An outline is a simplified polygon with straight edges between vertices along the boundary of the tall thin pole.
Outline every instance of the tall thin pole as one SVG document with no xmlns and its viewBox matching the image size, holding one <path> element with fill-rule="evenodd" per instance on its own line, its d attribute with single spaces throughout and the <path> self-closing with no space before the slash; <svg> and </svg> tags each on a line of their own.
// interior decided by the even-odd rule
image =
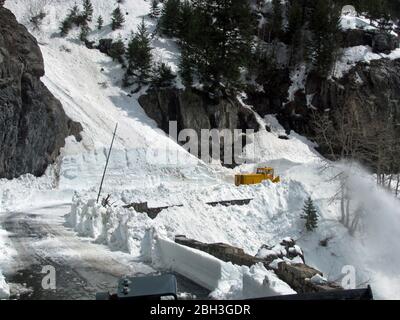
<svg viewBox="0 0 400 320">
<path fill-rule="evenodd" d="M 114 142 L 116 134 L 118 127 L 118 123 L 116 123 L 116 124 L 112 140 L 108 154 L 105 167 L 104 170 L 98 194 L 96 203 L 98 203 L 101 193 L 104 180 L 108 165 L 110 157 Z"/>
</svg>

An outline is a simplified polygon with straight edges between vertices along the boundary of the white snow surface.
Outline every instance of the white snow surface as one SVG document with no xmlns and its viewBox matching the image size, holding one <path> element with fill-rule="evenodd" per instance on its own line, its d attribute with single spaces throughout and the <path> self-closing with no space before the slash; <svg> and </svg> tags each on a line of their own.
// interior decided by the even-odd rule
<svg viewBox="0 0 400 320">
<path fill-rule="evenodd" d="M 179 273 L 208 289 L 213 292 L 209 295 L 215 299 L 246 299 L 291 294 L 296 293 L 284 282 L 277 277 L 274 272 L 269 271 L 261 264 L 254 265 L 250 268 L 243 266 L 238 266 L 228 262 L 224 262 L 204 252 L 180 245 L 170 240 L 161 238 L 153 233 L 153 245 L 151 254 L 153 262 L 158 268 L 166 268 Z"/>
<path fill-rule="evenodd" d="M 374 60 L 387 59 L 394 60 L 400 58 L 400 48 L 396 49 L 389 54 L 382 54 L 373 53 L 372 48 L 368 46 L 356 46 L 352 47 L 343 49 L 343 52 L 339 61 L 335 64 L 333 74 L 334 77 L 339 78 L 343 77 L 350 69 L 354 67 L 357 63 L 362 62 L 368 63 Z"/>
<path fill-rule="evenodd" d="M 9 286 L 6 282 L 4 277 L 0 269 L 0 300 L 3 299 L 8 299 L 10 295 L 10 290 Z"/>
<path fill-rule="evenodd" d="M 384 299 L 400 299 L 399 252 L 400 211 L 398 201 L 374 186 L 369 174 L 358 170 L 354 172 L 354 197 L 367 204 L 361 231 L 352 237 L 339 222 L 339 202 L 330 200 L 337 190 L 337 183 L 330 179 L 343 169 L 334 165 L 324 170 L 325 160 L 315 151 L 313 143 L 291 131 L 288 140 L 278 139 L 285 132 L 273 116 L 257 119 L 264 125 L 268 124 L 273 131 L 260 130 L 245 150 L 245 155 L 251 162 L 230 170 L 217 165 L 207 165 L 190 155 L 157 128 L 155 122 L 148 118 L 138 103 L 138 94 L 131 97 L 120 87 L 123 71 L 118 65 L 97 51 L 87 49 L 77 39 L 79 31 L 75 30 L 65 39 L 58 37 L 59 22 L 76 0 L 13 0 L 5 3 L 37 38 L 44 56 L 46 75 L 41 79 L 61 102 L 68 116 L 83 125 L 83 141 L 79 143 L 69 137 L 57 163 L 49 168 L 44 177 L 38 178 L 28 175 L 9 181 L 0 179 L 0 212 L 21 210 L 53 202 L 73 202 L 68 221 L 78 234 L 109 246 L 141 257 L 145 261 L 154 261 L 151 252 L 152 238 L 146 230 L 153 229 L 165 241 L 171 240 L 179 233 L 203 242 L 224 242 L 241 247 L 254 256 L 263 244 L 275 244 L 281 239 L 289 236 L 297 240 L 304 252 L 306 262 L 322 271 L 329 280 L 341 280 L 343 266 L 352 265 L 357 271 L 357 285 L 371 284 L 376 297 Z M 265 292 L 290 294 L 289 289 L 259 265 L 247 270 L 231 265 L 232 281 L 220 281 L 214 292 L 218 298 L 236 298 L 238 292 L 246 296 L 258 295 Z M 151 31 L 155 24 L 147 16 L 150 2 L 144 0 L 126 1 L 120 6 L 129 14 L 124 29 L 112 32 L 109 26 L 111 13 L 116 3 L 105 0 L 95 0 L 94 22 L 100 13 L 105 19 L 105 30 L 90 32 L 91 40 L 108 37 L 127 39 L 144 16 Z M 234 174 L 238 172 L 253 172 L 258 166 L 273 166 L 282 179 L 280 184 L 264 183 L 259 185 L 235 187 L 233 183 Z M 116 122 L 120 125 L 102 195 L 111 194 L 112 207 L 105 209 L 96 203 L 97 190 L 104 167 L 106 155 Z M 313 198 L 320 214 L 319 228 L 313 233 L 304 232 L 304 222 L 300 217 L 304 201 L 309 195 Z M 174 41 L 155 37 L 153 55 L 166 61 L 175 69 L 179 54 Z M 379 59 L 383 57 L 372 54 L 369 48 L 351 48 L 337 69 L 339 78 L 356 61 Z M 155 220 L 131 209 L 122 208 L 123 204 L 146 201 L 153 207 L 171 205 L 184 205 L 163 210 Z M 0 268 L 11 263 L 14 251 L 7 234 L 0 229 Z M 43 7 L 47 15 L 40 30 L 33 30 L 29 21 L 30 11 Z M 254 198 L 248 206 L 210 207 L 204 202 Z M 331 238 L 327 247 L 320 246 L 320 240 Z M 295 85 L 301 89 L 301 74 Z M 397 49 L 388 59 L 397 56 Z"/>
</svg>

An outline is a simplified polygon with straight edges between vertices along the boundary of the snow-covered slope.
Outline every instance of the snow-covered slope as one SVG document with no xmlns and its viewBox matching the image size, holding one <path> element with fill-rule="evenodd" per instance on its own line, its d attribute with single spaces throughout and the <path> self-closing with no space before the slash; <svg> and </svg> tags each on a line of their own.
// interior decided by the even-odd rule
<svg viewBox="0 0 400 320">
<path fill-rule="evenodd" d="M 89 50 L 77 40 L 79 31 L 74 31 L 65 39 L 58 36 L 59 23 L 76 0 L 16 0 L 5 3 L 38 39 L 44 56 L 46 71 L 43 81 L 62 104 L 69 117 L 81 123 L 84 129 L 82 143 L 69 138 L 57 164 L 48 169 L 46 177 L 34 178 L 28 175 L 12 181 L 0 181 L 0 211 L 21 209 L 55 201 L 70 201 L 74 197 L 69 221 L 79 234 L 92 237 L 116 249 L 127 251 L 134 255 L 140 255 L 143 239 L 147 228 L 156 228 L 161 236 L 172 239 L 178 233 L 206 242 L 222 241 L 241 247 L 254 255 L 262 244 L 274 244 L 287 235 L 298 239 L 304 250 L 307 263 L 320 269 L 332 280 L 340 279 L 343 266 L 352 265 L 357 269 L 357 285 L 363 286 L 369 282 L 380 298 L 400 298 L 400 280 L 395 267 L 399 265 L 394 254 L 399 247 L 395 241 L 400 229 L 396 222 L 400 214 L 395 202 L 364 179 L 358 182 L 369 187 L 362 191 L 374 200 L 363 224 L 376 226 L 375 233 L 367 228 L 353 238 L 339 222 L 339 203 L 331 200 L 337 189 L 337 182 L 331 180 L 341 169 L 333 166 L 324 170 L 325 162 L 314 149 L 314 145 L 306 139 L 292 132 L 287 140 L 279 139 L 283 131 L 273 116 L 258 120 L 269 126 L 273 131 L 261 130 L 246 148 L 248 158 L 255 160 L 230 171 L 217 165 L 210 166 L 193 157 L 158 130 L 155 123 L 147 117 L 137 101 L 138 95 L 129 96 L 121 87 L 123 72 L 118 64 L 96 50 Z M 120 6 L 126 14 L 126 24 L 122 30 L 112 31 L 109 25 L 111 12 L 116 6 L 114 2 L 106 0 L 93 0 L 95 18 L 101 13 L 107 26 L 101 32 L 93 31 L 88 37 L 93 40 L 109 37 L 127 39 L 144 16 L 150 29 L 154 28 L 154 22 L 147 17 L 150 1 L 138 0 L 127 0 Z M 233 177 L 236 172 L 249 172 L 262 165 L 273 165 L 282 179 L 282 184 L 265 183 L 255 186 L 243 186 L 238 188 L 233 185 Z M 105 182 L 104 194 L 112 193 L 111 202 L 117 201 L 114 207 L 107 210 L 96 205 L 94 201 L 116 122 L 120 125 Z M 319 228 L 313 233 L 304 232 L 304 222 L 300 217 L 304 201 L 309 195 L 313 198 L 320 214 Z M 119 207 L 123 203 L 148 201 L 151 206 L 184 204 L 164 211 L 154 221 L 140 213 Z M 155 57 L 176 66 L 179 55 L 174 41 L 156 38 L 152 41 Z M 248 206 L 212 207 L 205 205 L 207 201 L 239 199 L 255 198 Z M 46 15 L 40 30 L 33 30 L 29 20 L 31 12 L 44 7 Z M 12 251 L 0 248 L 0 263 L 7 263 L 1 254 L 10 256 Z M 320 241 L 331 237 L 328 247 L 321 246 Z M 391 232 L 386 234 L 384 230 L 389 224 Z M 386 217 L 382 222 L 377 216 Z"/>
</svg>

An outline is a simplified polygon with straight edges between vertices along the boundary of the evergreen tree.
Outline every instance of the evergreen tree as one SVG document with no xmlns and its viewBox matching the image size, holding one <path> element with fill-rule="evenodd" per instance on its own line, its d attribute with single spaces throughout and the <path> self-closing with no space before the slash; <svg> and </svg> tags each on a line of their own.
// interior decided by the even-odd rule
<svg viewBox="0 0 400 320">
<path fill-rule="evenodd" d="M 125 22 L 125 18 L 122 13 L 120 8 L 119 6 L 113 11 L 112 16 L 112 30 L 116 30 L 122 28 L 122 27 Z"/>
<path fill-rule="evenodd" d="M 377 20 L 379 19 L 382 11 L 382 0 L 364 0 L 362 4 L 361 5 L 362 11 L 366 13 L 366 15 L 370 20 L 371 25 L 373 20 Z"/>
<path fill-rule="evenodd" d="M 302 9 L 299 0 L 293 0 L 289 8 L 288 21 L 288 31 L 289 33 L 293 38 L 296 33 L 302 26 Z"/>
<path fill-rule="evenodd" d="M 305 204 L 303 210 L 303 214 L 301 218 L 306 220 L 305 226 L 306 226 L 307 231 L 311 231 L 315 230 L 318 226 L 318 216 L 317 211 L 314 205 L 313 201 L 311 197 L 309 197 L 305 202 Z"/>
<path fill-rule="evenodd" d="M 74 24 L 77 24 L 80 14 L 81 16 L 79 8 L 76 3 L 75 3 L 73 7 L 70 10 L 67 16 L 62 22 L 60 28 L 60 32 L 63 37 L 67 35 L 72 28 Z"/>
<path fill-rule="evenodd" d="M 150 12 L 149 16 L 154 19 L 158 18 L 160 15 L 159 0 L 152 0 Z"/>
<path fill-rule="evenodd" d="M 179 38 L 183 41 L 190 41 L 190 36 L 194 33 L 191 29 L 191 25 L 193 17 L 193 12 L 191 4 L 188 0 L 184 0 L 181 4 L 178 25 L 178 34 Z"/>
<path fill-rule="evenodd" d="M 191 87 L 193 83 L 193 76 L 195 65 L 194 67 L 193 61 L 190 57 L 188 52 L 186 51 L 188 50 L 182 50 L 180 64 L 179 69 L 179 73 L 181 77 L 183 84 L 186 87 Z"/>
<path fill-rule="evenodd" d="M 292 0 L 289 8 L 288 17 L 288 27 L 287 32 L 291 45 L 290 64 L 295 65 L 304 59 L 304 42 L 303 19 L 303 13 L 302 8 L 300 2 L 302 0 Z"/>
<path fill-rule="evenodd" d="M 90 26 L 89 28 L 88 24 L 86 24 L 81 27 L 80 38 L 80 40 L 83 42 L 87 41 L 87 38 L 90 31 Z"/>
<path fill-rule="evenodd" d="M 104 21 L 101 15 L 100 14 L 97 20 L 97 29 L 100 30 L 102 29 L 104 22 Z"/>
<path fill-rule="evenodd" d="M 86 21 L 91 22 L 93 17 L 93 6 L 90 0 L 83 0 L 83 15 Z"/>
<path fill-rule="evenodd" d="M 72 27 L 72 23 L 70 19 L 67 18 L 63 20 L 60 27 L 60 33 L 62 37 L 63 37 L 67 36 Z"/>
<path fill-rule="evenodd" d="M 127 55 L 128 65 L 127 74 L 127 78 L 130 76 L 134 76 L 139 83 L 146 83 L 150 75 L 151 69 L 151 65 L 152 57 L 151 53 L 150 38 L 143 18 L 141 25 L 140 24 L 136 33 L 132 35 L 131 39 L 128 45 Z"/>
<path fill-rule="evenodd" d="M 169 37 L 177 36 L 178 34 L 179 27 L 180 5 L 180 0 L 165 0 L 160 19 L 160 29 L 161 33 Z"/>
<path fill-rule="evenodd" d="M 279 38 L 282 32 L 283 24 L 283 16 L 281 0 L 272 0 L 273 12 L 270 28 L 271 32 L 270 40 L 273 38 Z"/>
<path fill-rule="evenodd" d="M 71 8 L 69 13 L 68 16 L 73 22 L 81 13 L 79 8 L 77 4 L 75 3 L 73 7 Z"/>
<path fill-rule="evenodd" d="M 119 36 L 118 40 L 112 43 L 109 53 L 110 57 L 115 61 L 117 61 L 122 64 L 124 63 L 123 57 L 125 54 L 126 50 L 125 45 L 122 39 Z"/>
<path fill-rule="evenodd" d="M 153 86 L 157 88 L 164 88 L 171 87 L 176 77 L 172 72 L 171 68 L 167 65 L 165 63 L 161 63 L 154 68 L 153 73 L 152 79 L 151 81 Z"/>
<path fill-rule="evenodd" d="M 193 15 L 190 26 L 190 36 L 182 45 L 183 49 L 186 53 L 185 66 L 190 61 L 191 65 L 195 66 L 195 74 L 210 92 L 216 94 L 221 94 L 220 89 L 228 90 L 236 88 L 239 84 L 240 70 L 249 63 L 252 43 L 252 37 L 254 33 L 254 20 L 252 16 L 250 6 L 248 1 L 244 1 L 228 0 L 224 1 L 214 0 L 192 0 Z"/>
<path fill-rule="evenodd" d="M 311 62 L 314 67 L 316 72 L 322 77 L 326 77 L 329 73 L 334 62 L 336 53 L 339 45 L 338 42 L 338 35 L 340 31 L 340 10 L 338 6 L 336 6 L 332 0 L 316 0 L 315 7 L 312 13 L 310 24 L 310 29 L 312 33 L 312 38 L 308 46 L 308 61 Z"/>
</svg>

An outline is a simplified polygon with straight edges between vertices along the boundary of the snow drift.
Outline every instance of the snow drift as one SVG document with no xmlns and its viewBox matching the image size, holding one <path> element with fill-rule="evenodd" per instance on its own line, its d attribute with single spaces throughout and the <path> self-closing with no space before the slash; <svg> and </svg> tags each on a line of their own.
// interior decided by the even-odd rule
<svg viewBox="0 0 400 320">
<path fill-rule="evenodd" d="M 3 277 L 2 273 L 0 269 L 0 300 L 3 299 L 8 299 L 10 295 L 10 289 L 8 285 L 5 280 L 4 275 Z"/>
<path fill-rule="evenodd" d="M 209 295 L 215 299 L 241 299 L 274 296 L 296 293 L 290 287 L 276 276 L 273 272 L 267 270 L 261 263 L 250 268 L 243 266 L 238 266 L 231 263 L 224 262 L 204 252 L 180 245 L 170 240 L 159 237 L 153 230 L 149 230 L 150 235 L 147 237 L 153 237 L 153 247 L 145 246 L 142 251 L 151 249 L 151 253 L 147 251 L 147 256 L 151 255 L 153 264 L 158 268 L 172 270 L 184 276 L 202 286 L 213 292 Z"/>
</svg>

